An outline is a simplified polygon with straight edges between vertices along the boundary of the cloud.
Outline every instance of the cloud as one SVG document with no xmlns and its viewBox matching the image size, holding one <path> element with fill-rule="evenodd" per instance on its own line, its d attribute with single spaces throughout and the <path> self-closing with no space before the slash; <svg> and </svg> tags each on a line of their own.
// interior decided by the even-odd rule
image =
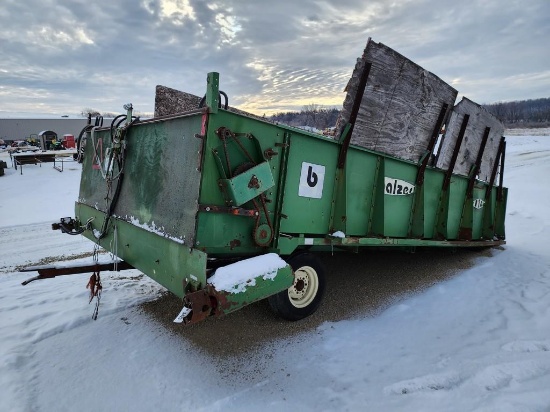
<svg viewBox="0 0 550 412">
<path fill-rule="evenodd" d="M 204 93 L 206 74 L 210 71 L 220 71 L 222 90 L 229 94 L 231 103 L 260 114 L 297 109 L 311 103 L 338 107 L 344 97 L 342 91 L 369 36 L 393 48 L 450 83 L 454 80 L 459 92 L 480 102 L 533 98 L 550 96 L 550 83 L 547 73 L 550 61 L 547 45 L 550 29 L 546 19 L 550 12 L 548 0 L 514 1 L 477 0 L 464 4 L 449 0 L 432 1 L 424 0 L 390 2 L 383 0 L 361 1 L 357 0 L 319 1 L 308 0 L 246 1 L 228 0 L 213 4 L 197 0 L 122 0 L 118 1 L 50 0 L 4 0 L 0 13 L 0 85 L 0 110 L 79 112 L 84 106 L 112 112 L 121 111 L 123 104 L 132 101 L 139 111 L 153 112 L 155 84 L 162 84 L 200 95 Z"/>
</svg>

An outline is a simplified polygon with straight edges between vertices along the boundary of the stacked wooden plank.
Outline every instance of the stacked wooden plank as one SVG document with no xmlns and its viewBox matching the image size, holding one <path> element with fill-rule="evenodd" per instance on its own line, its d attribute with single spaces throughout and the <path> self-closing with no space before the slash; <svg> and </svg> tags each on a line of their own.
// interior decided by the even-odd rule
<svg viewBox="0 0 550 412">
<path fill-rule="evenodd" d="M 437 158 L 436 167 L 446 170 L 449 168 L 452 155 L 457 143 L 458 136 L 466 115 L 469 115 L 462 143 L 460 146 L 457 159 L 453 172 L 462 175 L 468 175 L 476 161 L 482 142 L 486 126 L 491 129 L 484 149 L 478 178 L 485 181 L 489 180 L 497 155 L 500 139 L 504 131 L 504 127 L 501 122 L 485 109 L 467 98 L 463 98 L 454 108 L 446 129 Z"/>
<path fill-rule="evenodd" d="M 337 137 L 349 119 L 350 113 L 358 91 L 359 81 L 362 73 L 370 65 L 366 86 L 352 134 L 351 143 L 368 149 L 385 153 L 403 159 L 418 162 L 425 152 L 442 108 L 446 104 L 451 110 L 458 92 L 439 78 L 383 44 L 374 42 L 369 39 L 363 55 L 358 61 L 351 79 L 346 88 L 347 94 L 338 128 Z"/>
<path fill-rule="evenodd" d="M 352 122 L 352 109 L 357 98 L 361 100 L 352 131 L 350 144 L 418 163 L 427 155 L 435 155 L 431 140 L 438 132 L 440 114 L 444 114 L 445 134 L 439 145 L 439 151 L 433 165 L 446 171 L 450 166 L 453 150 L 459 149 L 457 160 L 452 172 L 468 176 L 479 154 L 486 128 L 490 128 L 478 176 L 480 180 L 488 181 L 497 157 L 498 147 L 504 128 L 501 122 L 479 105 L 464 97 L 460 103 L 453 107 L 458 92 L 438 77 L 386 46 L 369 39 L 363 54 L 358 60 L 346 90 L 347 94 L 343 105 L 343 109 L 336 126 L 336 137 L 340 137 L 347 124 Z M 456 145 L 465 114 L 469 116 L 461 147 Z M 361 78 L 368 74 L 363 95 L 359 97 Z"/>
</svg>

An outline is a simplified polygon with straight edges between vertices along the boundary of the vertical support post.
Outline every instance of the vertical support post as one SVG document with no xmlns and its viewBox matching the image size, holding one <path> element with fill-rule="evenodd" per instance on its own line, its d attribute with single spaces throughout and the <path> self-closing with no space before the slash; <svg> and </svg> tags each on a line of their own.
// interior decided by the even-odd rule
<svg viewBox="0 0 550 412">
<path fill-rule="evenodd" d="M 442 107 L 439 115 L 433 130 L 424 158 L 423 158 L 418 172 L 416 181 L 416 185 L 422 185 L 424 180 L 424 173 L 428 163 L 431 155 L 436 144 L 438 136 L 444 121 L 446 113 L 448 109 L 448 104 L 444 103 Z"/>
<path fill-rule="evenodd" d="M 344 167 L 351 138 L 353 130 L 361 103 L 366 87 L 368 76 L 369 76 L 372 64 L 369 61 L 365 66 L 362 74 L 360 80 L 351 113 L 349 121 L 350 127 L 344 129 L 344 134 L 347 130 L 347 135 L 339 137 L 341 142 L 342 140 L 342 145 L 340 151 L 337 166 L 340 169 Z"/>
<path fill-rule="evenodd" d="M 282 214 L 283 202 L 287 178 L 287 167 L 291 135 L 288 131 L 283 134 L 283 140 L 280 146 L 281 152 L 279 169 L 280 171 L 279 176 L 276 205 L 274 217 L 273 245 L 274 249 L 279 247 L 279 238 L 281 219 L 288 217 Z"/>
<path fill-rule="evenodd" d="M 467 125 L 469 121 L 469 115 L 465 113 L 463 119 L 455 147 L 453 153 L 449 167 L 446 173 L 443 185 L 443 190 L 447 190 L 449 186 L 453 170 L 457 160 L 461 145 L 463 140 Z"/>
<path fill-rule="evenodd" d="M 489 185 L 486 194 L 485 199 L 486 203 L 489 200 L 495 182 L 496 176 L 502 156 L 503 156 L 505 144 L 505 139 L 502 135 L 499 145 L 495 159 L 495 163 L 494 163 L 490 178 Z"/>
<path fill-rule="evenodd" d="M 506 143 L 504 140 L 503 144 L 503 148 L 501 158 L 500 168 L 499 179 L 499 185 L 497 195 L 497 201 L 501 203 L 503 196 L 503 185 L 504 167 L 505 159 Z"/>
<path fill-rule="evenodd" d="M 421 160 L 416 179 L 416 187 L 411 210 L 408 233 L 409 237 L 417 236 L 418 237 L 423 237 L 424 233 L 424 204 L 423 200 L 424 194 L 423 186 L 424 180 L 425 170 L 435 146 L 448 109 L 448 104 L 444 103 L 440 111 L 438 118 L 436 122 L 424 156 Z"/>
<path fill-rule="evenodd" d="M 495 208 L 495 236 L 499 239 L 505 239 L 505 217 L 506 213 L 507 193 L 503 186 L 504 166 L 505 160 L 506 142 L 504 142 L 500 166 L 500 175 L 499 186 L 497 190 L 497 196 Z"/>
<path fill-rule="evenodd" d="M 383 202 L 383 195 L 377 195 L 378 190 L 378 184 L 380 177 L 380 168 L 385 166 L 382 163 L 384 159 L 380 154 L 377 158 L 375 173 L 373 181 L 374 182 L 372 190 L 370 207 L 368 224 L 367 231 L 367 236 L 372 237 L 373 235 L 373 224 L 376 220 L 374 216 L 376 205 L 376 201 L 378 198 L 378 202 Z M 384 208 L 379 208 L 382 210 Z"/>
<path fill-rule="evenodd" d="M 127 125 L 131 123 L 132 121 L 133 107 L 132 103 L 127 103 L 129 104 L 124 105 L 124 109 L 125 108 L 127 112 L 126 116 L 126 120 L 125 124 Z M 100 119 L 96 118 L 96 122 Z"/>
<path fill-rule="evenodd" d="M 339 139 L 341 145 L 337 163 L 337 168 L 335 176 L 335 182 L 332 197 L 330 222 L 331 228 L 336 228 L 335 219 L 339 218 L 334 215 L 338 211 L 343 211 L 343 216 L 339 219 L 344 219 L 343 222 L 344 230 L 346 226 L 345 221 L 347 213 L 346 182 L 347 176 L 344 168 L 351 139 L 352 134 L 362 100 L 365 91 L 368 78 L 372 64 L 370 62 L 366 62 L 361 75 L 350 115 L 350 118 L 343 131 Z"/>
<path fill-rule="evenodd" d="M 484 133 L 478 154 L 475 163 L 472 168 L 470 172 L 468 188 L 467 193 L 468 196 L 472 196 L 475 180 L 479 172 L 483 155 L 490 132 L 490 127 L 486 127 Z"/>
<path fill-rule="evenodd" d="M 492 192 L 496 177 L 497 171 L 498 171 L 505 144 L 505 139 L 502 135 L 499 145 L 492 170 L 488 186 L 486 190 L 485 199 L 483 219 L 482 223 L 483 231 L 483 237 L 489 239 L 494 238 L 495 233 L 496 202 L 493 201 Z"/>
<path fill-rule="evenodd" d="M 473 240 L 474 220 L 474 209 L 473 192 L 476 178 L 479 173 L 484 150 L 490 133 L 490 127 L 486 127 L 482 139 L 476 160 L 470 171 L 467 189 L 464 200 L 459 231 L 459 239 L 469 240 Z"/>
<path fill-rule="evenodd" d="M 218 107 L 220 102 L 219 91 L 219 73 L 215 72 L 210 72 L 207 76 L 206 106 L 207 105 L 210 113 L 218 113 Z"/>
<path fill-rule="evenodd" d="M 453 152 L 449 167 L 445 175 L 444 179 L 436 217 L 435 237 L 439 239 L 447 239 L 447 226 L 449 207 L 449 188 L 453 170 L 460 150 L 468 122 L 469 122 L 469 115 L 465 114 L 462 121 L 461 126 Z"/>
</svg>

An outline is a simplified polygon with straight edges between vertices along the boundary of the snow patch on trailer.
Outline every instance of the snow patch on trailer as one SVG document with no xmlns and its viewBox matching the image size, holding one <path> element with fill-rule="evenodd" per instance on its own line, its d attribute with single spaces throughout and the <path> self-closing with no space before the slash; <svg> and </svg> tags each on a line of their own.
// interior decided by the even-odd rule
<svg viewBox="0 0 550 412">
<path fill-rule="evenodd" d="M 217 269 L 214 275 L 209 279 L 209 283 L 218 291 L 225 291 L 233 293 L 240 293 L 246 291 L 247 287 L 255 286 L 257 278 L 261 277 L 265 280 L 270 280 L 274 279 L 280 269 L 284 268 L 287 264 L 280 256 L 275 253 L 269 253 L 267 254 L 240 261 Z"/>
<path fill-rule="evenodd" d="M 139 219 L 132 216 L 128 217 L 128 216 L 123 217 L 119 216 L 114 216 L 129 222 L 135 226 L 139 227 L 148 231 L 169 239 L 181 244 L 185 244 L 185 237 L 177 237 L 171 236 L 167 234 L 164 227 L 160 227 L 156 226 L 154 220 L 150 225 L 146 223 L 140 223 Z"/>
</svg>

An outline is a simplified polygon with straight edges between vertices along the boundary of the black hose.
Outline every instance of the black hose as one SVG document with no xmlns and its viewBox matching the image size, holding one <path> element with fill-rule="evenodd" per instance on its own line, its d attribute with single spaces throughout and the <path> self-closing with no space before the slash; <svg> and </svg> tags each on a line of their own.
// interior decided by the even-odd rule
<svg viewBox="0 0 550 412">
<path fill-rule="evenodd" d="M 82 163 L 83 159 L 82 146 L 82 138 L 84 134 L 89 132 L 93 127 L 91 124 L 87 124 L 81 131 L 78 137 L 77 136 L 76 147 L 77 150 L 76 157 L 73 156 L 73 160 L 77 160 L 78 163 Z"/>
<path fill-rule="evenodd" d="M 119 173 L 117 178 L 117 182 L 115 190 L 107 211 L 107 216 L 102 227 L 100 235 L 95 239 L 99 240 L 102 239 L 105 235 L 107 231 L 108 222 L 113 214 L 121 192 L 124 175 L 124 166 L 126 154 L 126 146 L 122 144 L 122 146 L 118 162 Z M 127 129 L 137 122 L 138 122 L 140 117 L 132 116 L 132 121 L 127 125 Z M 116 119 L 124 115 L 120 115 L 114 118 L 111 127 L 111 132 L 113 129 L 113 125 Z M 119 120 L 116 126 L 117 127 L 124 120 Z M 113 136 L 111 133 L 111 139 Z"/>
<path fill-rule="evenodd" d="M 110 130 L 111 141 L 115 140 L 114 139 L 114 130 L 118 128 L 122 122 L 126 119 L 127 115 L 122 114 L 117 116 L 116 116 L 111 123 Z M 138 121 L 139 121 L 139 117 L 135 116 L 130 117 L 132 120 L 128 127 Z M 118 121 L 115 126 L 115 121 L 123 116 L 123 118 L 119 120 Z"/>
<path fill-rule="evenodd" d="M 128 116 L 124 114 L 123 114 L 116 116 L 112 121 L 110 127 L 110 131 L 111 141 L 113 141 L 114 137 L 114 129 Z M 115 127 L 115 122 L 119 119 L 121 119 L 117 124 Z"/>
<path fill-rule="evenodd" d="M 86 229 L 81 227 L 80 229 L 74 231 L 66 226 L 64 223 L 59 223 L 59 226 L 62 232 L 71 235 L 78 235 L 82 234 L 85 230 Z"/>
<path fill-rule="evenodd" d="M 228 97 L 226 93 L 222 91 L 219 91 L 219 96 L 218 107 L 220 108 L 222 107 L 221 102 L 221 96 L 224 96 L 225 99 L 224 108 L 226 111 L 228 108 Z M 204 95 L 200 101 L 198 107 L 201 108 L 205 106 L 206 102 L 206 95 Z"/>
<path fill-rule="evenodd" d="M 219 93 L 219 94 L 224 96 L 225 97 L 225 101 L 224 108 L 226 111 L 228 107 L 228 97 L 226 93 L 220 90 Z M 221 104 L 221 97 L 220 99 L 220 106 Z"/>
</svg>

